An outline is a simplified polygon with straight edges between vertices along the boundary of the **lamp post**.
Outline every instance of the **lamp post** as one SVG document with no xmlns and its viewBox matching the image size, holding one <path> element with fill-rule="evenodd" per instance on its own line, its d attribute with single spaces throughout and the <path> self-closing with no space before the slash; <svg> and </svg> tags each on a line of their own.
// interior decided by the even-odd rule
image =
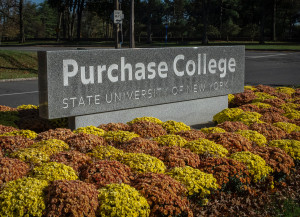
<svg viewBox="0 0 300 217">
<path fill-rule="evenodd" d="M 167 37 L 168 31 L 167 33 L 168 25 L 169 24 L 165 24 L 166 31 L 165 40 L 165 44 L 167 44 Z"/>
</svg>

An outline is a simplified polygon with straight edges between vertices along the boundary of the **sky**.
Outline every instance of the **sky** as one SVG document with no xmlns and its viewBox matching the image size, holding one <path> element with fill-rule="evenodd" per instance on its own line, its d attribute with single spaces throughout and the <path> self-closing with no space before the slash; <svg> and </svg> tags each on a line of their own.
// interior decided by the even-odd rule
<svg viewBox="0 0 300 217">
<path fill-rule="evenodd" d="M 38 4 L 44 2 L 46 0 L 30 0 L 30 1 L 35 3 Z"/>
</svg>

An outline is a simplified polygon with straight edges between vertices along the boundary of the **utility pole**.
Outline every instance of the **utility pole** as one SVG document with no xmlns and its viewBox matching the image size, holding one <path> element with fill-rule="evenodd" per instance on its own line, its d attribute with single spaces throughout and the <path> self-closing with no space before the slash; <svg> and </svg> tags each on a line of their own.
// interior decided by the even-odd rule
<svg viewBox="0 0 300 217">
<path fill-rule="evenodd" d="M 134 0 L 131 0 L 130 15 L 131 13 L 130 18 L 130 48 L 135 48 L 135 41 L 134 20 Z"/>
<path fill-rule="evenodd" d="M 119 37 L 119 24 L 116 24 L 115 22 L 114 27 L 115 43 L 115 48 L 118 49 L 120 48 Z M 119 10 L 119 2 L 118 0 L 114 0 L 114 6 L 115 10 Z"/>
</svg>

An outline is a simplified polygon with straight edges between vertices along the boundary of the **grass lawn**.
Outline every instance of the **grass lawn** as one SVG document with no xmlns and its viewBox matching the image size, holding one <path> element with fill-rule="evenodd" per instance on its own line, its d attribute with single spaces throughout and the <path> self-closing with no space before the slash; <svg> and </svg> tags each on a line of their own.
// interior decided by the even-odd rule
<svg viewBox="0 0 300 217">
<path fill-rule="evenodd" d="M 0 50 L 0 79 L 9 79 L 22 78 L 37 77 L 38 69 L 38 64 L 37 55 L 35 52 L 31 52 L 13 51 Z"/>
</svg>

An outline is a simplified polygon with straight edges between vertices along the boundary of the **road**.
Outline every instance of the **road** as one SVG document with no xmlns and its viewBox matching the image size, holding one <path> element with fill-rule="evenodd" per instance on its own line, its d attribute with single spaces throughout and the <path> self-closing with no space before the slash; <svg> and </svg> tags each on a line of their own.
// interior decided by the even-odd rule
<svg viewBox="0 0 300 217">
<path fill-rule="evenodd" d="M 300 85 L 300 52 L 281 52 L 271 51 L 273 52 L 246 51 L 245 84 L 256 85 L 261 84 L 277 86 L 282 85 Z M 0 82 L 0 105 L 5 105 L 15 107 L 22 104 L 38 104 L 38 84 L 37 80 L 32 80 L 29 81 Z M 27 47 L 32 51 L 36 51 L 36 47 Z M 63 48 L 52 48 L 52 50 L 57 50 Z M 65 48 L 62 49 L 75 49 L 77 48 Z M 26 50 L 26 47 L 21 48 Z"/>
</svg>

